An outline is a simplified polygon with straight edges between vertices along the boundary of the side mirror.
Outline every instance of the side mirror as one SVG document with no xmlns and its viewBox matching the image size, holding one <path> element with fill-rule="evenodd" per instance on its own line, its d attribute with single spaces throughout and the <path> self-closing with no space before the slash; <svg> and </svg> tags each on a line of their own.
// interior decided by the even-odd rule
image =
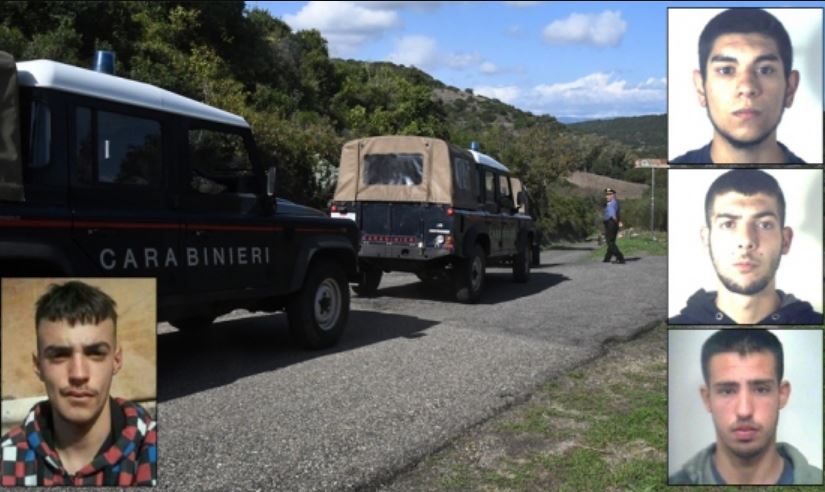
<svg viewBox="0 0 825 492">
<path fill-rule="evenodd" d="M 517 195 L 517 204 L 518 206 L 522 206 L 526 204 L 527 200 L 526 195 L 524 191 L 519 191 Z"/>
<path fill-rule="evenodd" d="M 266 173 L 266 179 L 267 183 L 266 191 L 267 195 L 271 197 L 275 195 L 276 185 L 276 176 L 277 172 L 275 167 L 270 167 Z"/>
</svg>

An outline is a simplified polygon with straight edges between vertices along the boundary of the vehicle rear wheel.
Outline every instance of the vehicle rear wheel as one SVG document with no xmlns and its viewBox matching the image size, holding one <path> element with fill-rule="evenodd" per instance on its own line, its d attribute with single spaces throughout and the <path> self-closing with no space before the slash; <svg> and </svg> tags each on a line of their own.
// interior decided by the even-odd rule
<svg viewBox="0 0 825 492">
<path fill-rule="evenodd" d="M 484 250 L 479 244 L 475 244 L 472 249 L 470 255 L 466 258 L 460 261 L 454 271 L 454 277 L 456 297 L 458 301 L 465 303 L 474 303 L 478 301 L 484 284 L 486 261 Z"/>
<path fill-rule="evenodd" d="M 522 283 L 526 283 L 529 279 L 532 260 L 528 245 L 524 243 L 519 249 L 513 260 L 513 278 L 515 282 Z"/>
<path fill-rule="evenodd" d="M 372 267 L 365 267 L 362 272 L 360 282 L 352 286 L 355 293 L 362 297 L 370 297 L 375 295 L 383 275 L 382 270 Z"/>
<path fill-rule="evenodd" d="M 346 275 L 340 265 L 330 260 L 321 260 L 312 263 L 306 277 L 302 290 L 290 297 L 287 307 L 287 312 L 290 331 L 294 338 L 303 346 L 310 349 L 320 349 L 330 347 L 338 341 L 346 325 L 350 307 L 349 291 Z"/>
</svg>

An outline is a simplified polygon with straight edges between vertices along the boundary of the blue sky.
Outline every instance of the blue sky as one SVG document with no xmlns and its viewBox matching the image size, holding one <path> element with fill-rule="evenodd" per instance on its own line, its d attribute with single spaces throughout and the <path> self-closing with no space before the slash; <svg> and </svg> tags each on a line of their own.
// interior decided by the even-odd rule
<svg viewBox="0 0 825 492">
<path fill-rule="evenodd" d="M 327 40 L 331 56 L 370 61 L 388 61 L 418 67 L 444 83 L 498 99 L 535 114 L 549 114 L 561 118 L 598 118 L 665 113 L 667 104 L 666 62 L 667 6 L 724 6 L 716 2 L 403 2 L 247 2 L 247 8 L 263 8 L 289 24 L 293 30 L 318 29 Z M 797 5 L 801 2 L 774 2 L 768 6 Z"/>
</svg>

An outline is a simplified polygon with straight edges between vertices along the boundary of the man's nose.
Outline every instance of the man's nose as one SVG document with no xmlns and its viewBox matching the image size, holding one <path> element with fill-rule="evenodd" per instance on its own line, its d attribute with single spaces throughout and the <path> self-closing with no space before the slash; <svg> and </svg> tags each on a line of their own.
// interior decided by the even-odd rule
<svg viewBox="0 0 825 492">
<path fill-rule="evenodd" d="M 745 223 L 739 230 L 738 239 L 738 247 L 741 249 L 750 250 L 755 249 L 758 245 L 758 235 L 755 227 Z"/>
<path fill-rule="evenodd" d="M 85 383 L 89 378 L 89 373 L 88 362 L 82 354 L 76 354 L 71 357 L 69 368 L 69 382 L 76 385 Z"/>
<path fill-rule="evenodd" d="M 738 398 L 736 404 L 736 414 L 739 419 L 748 419 L 752 417 L 753 411 L 753 405 L 751 392 L 746 389 L 739 392 Z"/>
<path fill-rule="evenodd" d="M 741 70 L 737 75 L 737 92 L 739 96 L 746 97 L 756 97 L 761 91 L 761 86 L 757 75 L 754 70 Z"/>
</svg>

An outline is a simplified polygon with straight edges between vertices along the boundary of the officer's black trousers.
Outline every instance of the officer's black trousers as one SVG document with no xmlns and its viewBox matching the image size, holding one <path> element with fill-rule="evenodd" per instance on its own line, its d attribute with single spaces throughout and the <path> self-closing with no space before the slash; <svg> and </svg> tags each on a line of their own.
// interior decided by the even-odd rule
<svg viewBox="0 0 825 492">
<path fill-rule="evenodd" d="M 616 240 L 618 232 L 618 225 L 617 221 L 613 219 L 608 219 L 610 220 L 604 221 L 607 250 L 604 260 L 606 262 L 610 261 L 614 255 L 619 262 L 624 262 L 624 256 L 618 248 L 616 244 Z"/>
</svg>

